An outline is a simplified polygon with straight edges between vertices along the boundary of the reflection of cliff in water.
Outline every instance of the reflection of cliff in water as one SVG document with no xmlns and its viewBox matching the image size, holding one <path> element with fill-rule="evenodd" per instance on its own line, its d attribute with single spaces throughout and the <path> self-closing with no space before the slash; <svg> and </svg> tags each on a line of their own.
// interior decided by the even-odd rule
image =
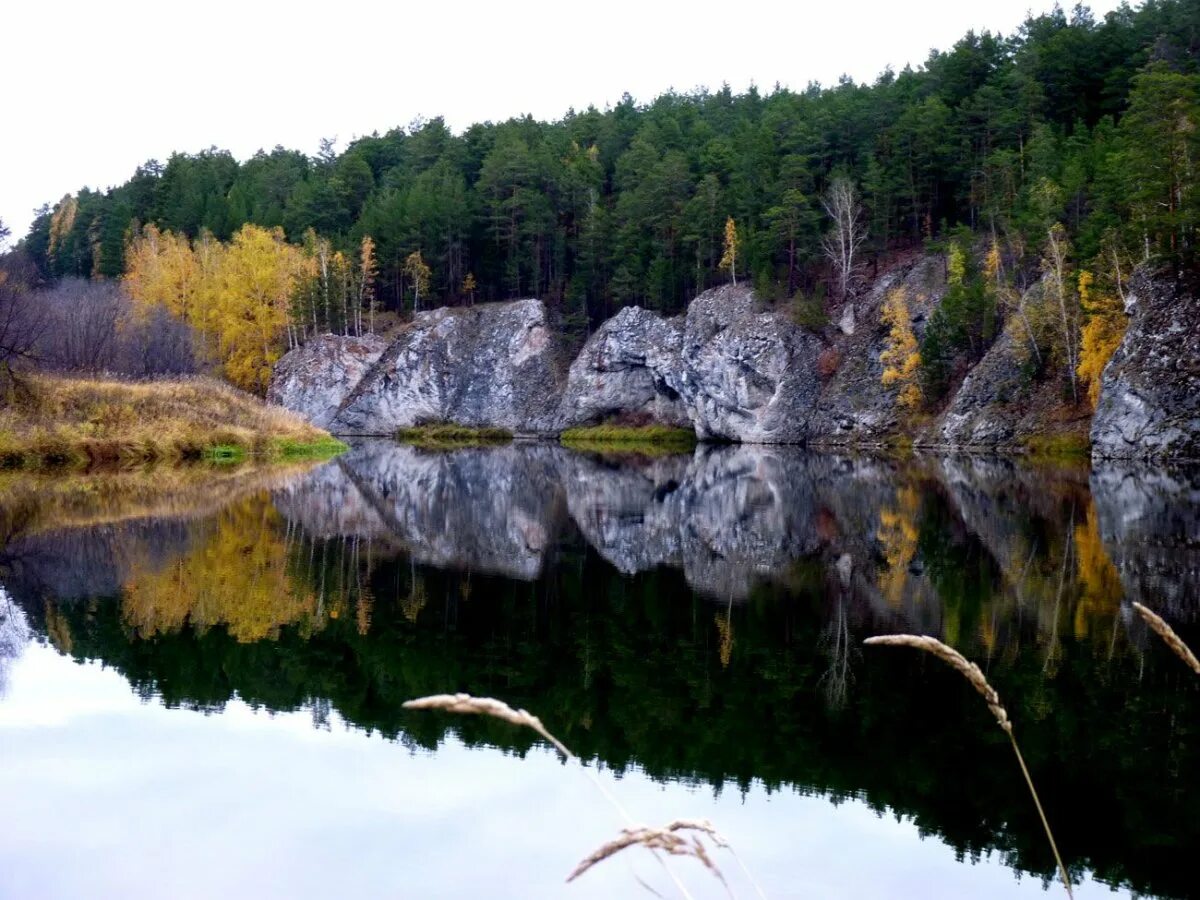
<svg viewBox="0 0 1200 900">
<path fill-rule="evenodd" d="M 377 441 L 345 457 L 197 517 L 145 518 L 22 534 L 5 547 L 2 577 L 37 632 L 77 659 L 100 659 L 164 702 L 216 709 L 235 695 L 273 709 L 338 710 L 351 724 L 431 747 L 452 730 L 467 740 L 522 750 L 529 738 L 494 722 L 405 715 L 399 705 L 414 695 L 469 688 L 534 709 L 581 754 L 615 767 L 637 765 L 657 777 L 788 787 L 840 797 L 854 795 L 914 819 L 964 853 L 998 850 L 1018 869 L 1052 875 L 1053 862 L 985 709 L 954 674 L 902 654 L 864 653 L 860 640 L 873 632 L 902 629 L 938 634 L 981 662 L 1007 701 L 1069 862 L 1143 891 L 1184 897 L 1191 886 L 1190 849 L 1200 842 L 1192 807 L 1198 794 L 1200 690 L 1126 610 L 1130 595 L 1148 601 L 1168 582 L 1182 586 L 1164 597 L 1175 614 L 1194 610 L 1195 481 L 1038 470 L 991 459 L 939 458 L 902 462 L 808 454 L 786 448 L 702 448 L 692 456 L 620 462 L 540 444 L 429 454 Z"/>
</svg>

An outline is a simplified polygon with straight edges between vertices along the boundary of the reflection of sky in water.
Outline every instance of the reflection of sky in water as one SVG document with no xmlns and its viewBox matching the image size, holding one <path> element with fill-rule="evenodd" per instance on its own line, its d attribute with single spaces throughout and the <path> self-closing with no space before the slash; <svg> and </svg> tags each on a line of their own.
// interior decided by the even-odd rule
<svg viewBox="0 0 1200 900">
<path fill-rule="evenodd" d="M 334 713 L 328 730 L 313 729 L 310 713 L 265 714 L 235 701 L 223 713 L 206 715 L 139 701 L 121 675 L 94 664 L 78 665 L 35 643 L 10 668 L 8 693 L 0 702 L 0 897 L 58 897 L 608 897 L 641 895 L 634 872 L 670 896 L 668 883 L 646 854 L 610 861 L 568 887 L 561 880 L 583 854 L 615 833 L 621 822 L 586 778 L 562 768 L 549 753 L 536 749 L 523 760 L 489 749 L 467 749 L 452 738 L 436 754 L 410 753 L 398 744 L 346 729 Z M 858 801 L 838 805 L 786 791 L 769 796 L 757 785 L 746 794 L 654 782 L 634 771 L 619 779 L 601 774 L 637 818 L 656 823 L 679 817 L 709 817 L 731 840 L 770 897 L 1004 897 L 1056 895 L 1055 885 L 1017 877 L 994 857 L 965 866 L 937 838 L 921 838 L 912 824 L 878 816 Z M 697 897 L 725 895 L 690 859 L 674 863 Z M 1116 897 L 1106 886 L 1087 883 L 1077 897 Z M 725 857 L 723 869 L 736 882 L 736 865 Z M 740 896 L 754 896 L 748 885 L 734 883 Z"/>
</svg>

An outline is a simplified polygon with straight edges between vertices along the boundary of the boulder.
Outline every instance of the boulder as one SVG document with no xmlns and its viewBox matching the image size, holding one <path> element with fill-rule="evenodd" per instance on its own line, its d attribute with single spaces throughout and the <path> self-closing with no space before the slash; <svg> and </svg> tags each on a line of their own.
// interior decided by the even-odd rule
<svg viewBox="0 0 1200 900">
<path fill-rule="evenodd" d="M 1200 459 L 1200 301 L 1189 293 L 1141 274 L 1133 281 L 1126 305 L 1132 315 L 1126 335 L 1102 373 L 1099 402 L 1090 428 L 1093 459 Z"/>
<path fill-rule="evenodd" d="M 335 433 L 351 435 L 388 435 L 403 427 L 436 422 L 449 422 L 472 427 L 501 427 L 517 433 L 542 433 L 554 431 L 563 380 L 558 351 L 542 302 L 528 299 L 513 302 L 420 312 L 392 342 L 341 405 L 329 428 Z"/>
<path fill-rule="evenodd" d="M 327 334 L 317 337 L 302 346 L 287 353 L 275 365 L 266 399 L 299 414 L 318 427 L 327 428 L 342 403 L 388 346 L 384 339 L 372 334 L 359 337 Z"/>
<path fill-rule="evenodd" d="M 597 423 L 616 416 L 630 416 L 676 427 L 691 427 L 686 407 L 673 385 L 677 383 L 684 327 L 681 318 L 666 319 L 639 307 L 626 307 L 600 326 L 571 365 L 559 413 L 559 427 L 564 428 Z"/>
<path fill-rule="evenodd" d="M 679 394 L 699 438 L 756 443 L 799 443 L 810 437 L 810 420 L 821 387 L 816 362 L 823 346 L 821 340 L 779 312 L 762 312 L 750 288 L 726 286 L 701 293 L 690 305 L 685 320 L 678 370 L 669 376 L 666 383 Z"/>
</svg>

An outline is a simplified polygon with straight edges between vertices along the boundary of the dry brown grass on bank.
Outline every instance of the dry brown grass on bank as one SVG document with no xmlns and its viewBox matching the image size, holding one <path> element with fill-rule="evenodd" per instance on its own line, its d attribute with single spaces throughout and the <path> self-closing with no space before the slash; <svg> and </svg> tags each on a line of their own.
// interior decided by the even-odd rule
<svg viewBox="0 0 1200 900">
<path fill-rule="evenodd" d="M 342 445 L 293 414 L 209 378 L 137 382 L 38 375 L 26 377 L 8 391 L 0 410 L 0 464 L 32 466 L 52 464 L 85 465 L 98 463 L 236 457 L 283 458 L 334 453 Z"/>
</svg>

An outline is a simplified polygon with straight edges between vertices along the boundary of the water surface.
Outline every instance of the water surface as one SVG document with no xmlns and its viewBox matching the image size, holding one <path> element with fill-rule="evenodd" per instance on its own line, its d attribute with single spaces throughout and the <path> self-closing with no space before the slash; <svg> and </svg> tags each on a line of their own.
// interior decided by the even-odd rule
<svg viewBox="0 0 1200 900">
<path fill-rule="evenodd" d="M 816 455 L 784 448 L 700 447 L 693 456 L 612 459 L 539 444 L 433 453 L 370 441 L 317 468 L 0 477 L 0 797 L 0 893 L 4 896 L 621 896 L 639 893 L 638 877 L 669 892 L 662 870 L 640 855 L 612 861 L 564 888 L 565 873 L 623 824 L 593 783 L 508 724 L 401 710 L 411 696 L 460 690 L 493 695 L 539 714 L 640 821 L 706 816 L 725 832 L 769 896 L 1031 896 L 1055 891 L 1053 861 L 1006 741 L 971 688 L 935 661 L 860 645 L 869 634 L 910 631 L 937 635 L 980 663 L 1003 696 L 1082 897 L 1122 893 L 1184 898 L 1193 892 L 1200 771 L 1200 687 L 1130 611 L 1134 599 L 1158 609 L 1194 642 L 1200 567 L 1197 472 L 1029 467 L 980 458 L 881 459 Z M 686 859 L 674 866 L 697 896 L 724 896 L 719 885 Z M 755 893 L 730 858 L 718 858 L 740 897 Z"/>
</svg>

